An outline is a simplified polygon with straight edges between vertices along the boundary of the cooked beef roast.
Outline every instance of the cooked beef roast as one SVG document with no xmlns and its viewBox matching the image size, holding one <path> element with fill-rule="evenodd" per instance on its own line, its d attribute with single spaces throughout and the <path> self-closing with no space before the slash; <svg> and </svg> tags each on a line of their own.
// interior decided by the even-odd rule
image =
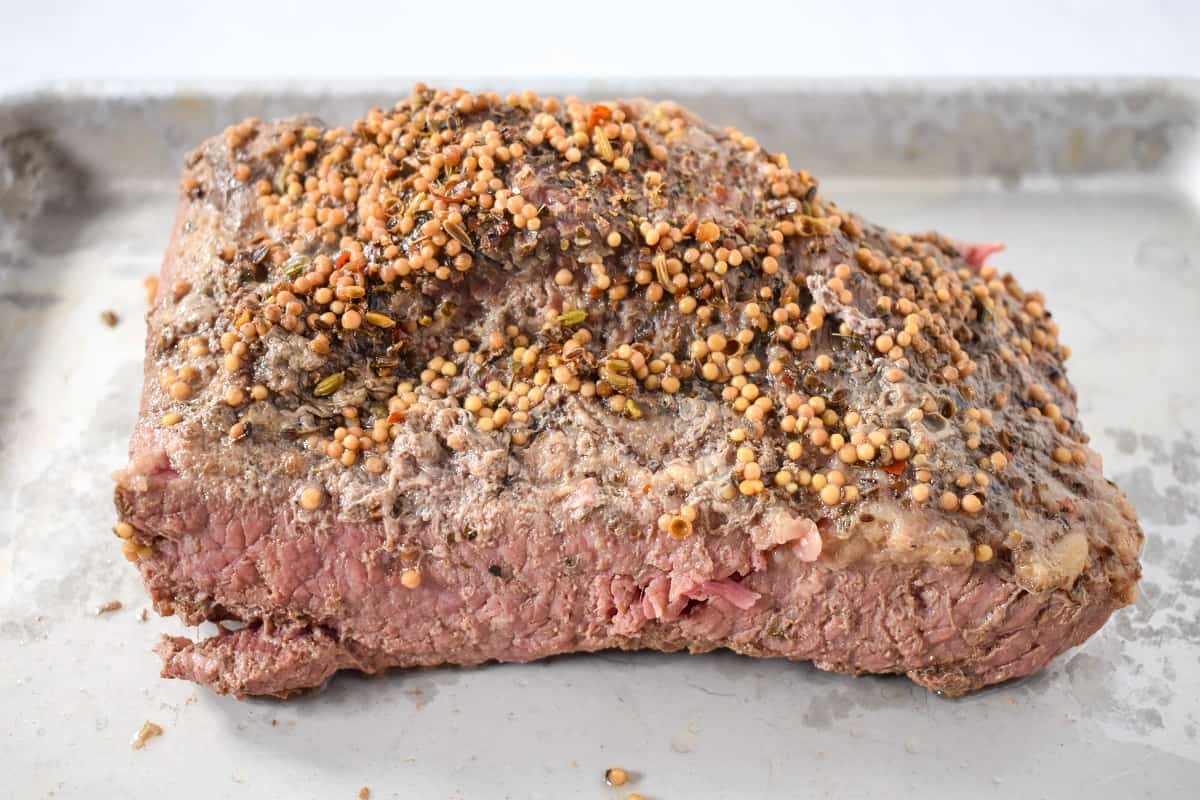
<svg viewBox="0 0 1200 800">
<path fill-rule="evenodd" d="M 809 660 L 826 670 L 906 674 L 925 687 L 952 695 L 1033 672 L 1092 633 L 1135 596 L 1142 536 L 1132 511 L 1087 446 L 1063 364 L 1068 352 L 1042 299 L 987 262 L 994 248 L 880 229 L 825 199 L 813 178 L 734 129 L 713 129 L 676 105 L 638 100 L 598 103 L 417 88 L 403 102 L 339 129 L 309 120 L 242 123 L 204 144 L 187 159 L 178 218 L 150 314 L 142 411 L 116 491 L 123 551 L 140 569 L 158 611 L 187 621 L 241 621 L 203 642 L 170 636 L 160 644 L 164 676 L 191 679 L 222 693 L 286 695 L 321 683 L 337 670 L 503 662 L 609 648 L 708 651 Z"/>
</svg>

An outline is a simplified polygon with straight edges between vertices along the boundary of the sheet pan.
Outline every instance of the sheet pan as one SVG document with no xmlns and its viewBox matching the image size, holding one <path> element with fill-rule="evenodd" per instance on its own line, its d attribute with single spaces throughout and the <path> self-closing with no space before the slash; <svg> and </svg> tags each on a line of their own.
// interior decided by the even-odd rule
<svg viewBox="0 0 1200 800">
<path fill-rule="evenodd" d="M 680 98 L 717 124 L 735 124 L 823 178 L 827 196 L 891 226 L 1008 243 L 995 263 L 1043 291 L 1075 353 L 1069 364 L 1086 427 L 1113 477 L 1136 504 L 1147 533 L 1141 598 L 1096 636 L 1037 676 L 951 702 L 896 678 L 847 678 L 802 665 L 719 654 L 697 657 L 615 653 L 559 658 L 538 664 L 336 677 L 324 690 L 289 702 L 223 699 L 185 683 L 160 680 L 150 647 L 161 633 L 181 631 L 175 619 L 141 618 L 146 594 L 112 538 L 111 471 L 123 464 L 141 379 L 144 299 L 140 280 L 157 269 L 171 223 L 184 150 L 238 118 L 309 112 L 339 122 L 404 93 L 408 82 L 371 86 L 74 86 L 0 99 L 0 722 L 0 795 L 8 797 L 353 797 L 365 785 L 373 798 L 617 798 L 634 789 L 650 798 L 1191 797 L 1200 781 L 1200 231 L 1197 210 L 1199 97 L 1195 83 L 1098 81 L 929 82 L 547 83 L 535 88 L 591 96 L 639 94 Z M 134 751 L 129 739 L 147 719 L 163 726 L 164 734 Z M 603 771 L 620 765 L 635 777 L 621 792 L 604 786 Z M 95 609 L 112 599 L 123 607 L 98 616 Z M 115 328 L 100 322 L 106 309 L 120 316 Z M 471 86 L 525 88 L 489 79 Z"/>
</svg>

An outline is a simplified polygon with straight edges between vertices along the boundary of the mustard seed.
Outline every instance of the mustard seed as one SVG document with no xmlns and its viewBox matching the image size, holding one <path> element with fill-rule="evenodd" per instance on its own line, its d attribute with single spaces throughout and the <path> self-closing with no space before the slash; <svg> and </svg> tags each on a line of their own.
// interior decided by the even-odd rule
<svg viewBox="0 0 1200 800">
<path fill-rule="evenodd" d="M 307 510 L 315 510 L 323 505 L 325 497 L 323 490 L 314 486 L 308 486 L 303 489 L 300 496 L 300 505 Z"/>
</svg>

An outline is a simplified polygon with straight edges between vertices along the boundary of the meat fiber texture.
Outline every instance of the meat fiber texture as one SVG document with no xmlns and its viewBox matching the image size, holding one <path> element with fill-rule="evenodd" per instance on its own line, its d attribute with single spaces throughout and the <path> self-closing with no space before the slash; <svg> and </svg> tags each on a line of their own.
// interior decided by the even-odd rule
<svg viewBox="0 0 1200 800">
<path fill-rule="evenodd" d="M 988 264 L 994 249 L 927 234 L 906 237 L 872 225 L 824 200 L 814 179 L 735 130 L 712 128 L 673 104 L 629 100 L 599 104 L 438 92 L 418 86 L 405 102 L 335 130 L 310 120 L 247 121 L 202 144 L 187 160 L 179 209 L 148 320 L 144 388 L 128 466 L 115 475 L 122 551 L 139 568 L 157 611 L 186 621 L 240 622 L 203 641 L 164 636 L 161 672 L 231 694 L 286 696 L 319 685 L 337 671 L 514 661 L 614 648 L 783 657 L 850 674 L 899 673 L 948 696 L 1029 674 L 1088 637 L 1135 596 L 1142 536 L 1133 512 L 1087 445 L 1063 365 L 1067 354 L 1043 300 Z"/>
</svg>

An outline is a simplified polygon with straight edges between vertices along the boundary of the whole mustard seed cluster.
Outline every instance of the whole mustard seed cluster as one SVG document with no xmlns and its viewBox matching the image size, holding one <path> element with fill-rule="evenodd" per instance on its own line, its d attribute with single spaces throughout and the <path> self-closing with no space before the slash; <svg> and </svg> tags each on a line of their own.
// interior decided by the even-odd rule
<svg viewBox="0 0 1200 800">
<path fill-rule="evenodd" d="M 1086 463 L 1085 438 L 1071 418 L 1074 397 L 1061 366 L 1069 354 L 1039 296 L 984 262 L 991 248 L 969 248 L 935 234 L 906 236 L 870 226 L 823 199 L 813 178 L 736 130 L 712 131 L 675 104 L 638 101 L 610 103 L 436 90 L 418 84 L 406 100 L 340 129 L 300 123 L 267 127 L 251 119 L 226 131 L 233 185 L 252 192 L 263 227 L 244 249 L 225 245 L 213 256 L 249 278 L 218 336 L 181 339 L 184 360 L 205 357 L 217 344 L 230 384 L 220 401 L 238 412 L 263 401 L 287 409 L 323 409 L 296 440 L 343 467 L 381 476 L 407 414 L 427 408 L 458 408 L 478 431 L 522 448 L 539 434 L 538 418 L 573 394 L 632 424 L 673 412 L 672 400 L 688 396 L 724 404 L 731 459 L 718 497 L 727 502 L 772 491 L 838 510 L 880 490 L 954 514 L 978 515 L 1014 453 L 1013 437 L 1047 443 L 1047 457 L 1064 468 Z M 257 361 L 269 357 L 272 341 L 298 341 L 307 352 L 301 385 L 271 388 L 255 378 Z M 513 279 L 515 269 L 545 274 L 525 313 L 492 314 L 476 290 Z M 179 424 L 203 378 L 186 363 L 159 376 L 172 405 L 161 425 Z M 691 535 L 698 509 L 688 504 L 663 510 L 660 529 L 678 540 Z M 252 420 L 240 417 L 227 433 L 230 447 L 254 436 Z M 322 507 L 325 492 L 312 486 L 297 498 L 304 510 Z M 190 173 L 182 188 L 195 196 L 217 190 Z M 451 451 L 472 447 L 470 438 L 454 434 L 444 442 Z M 192 289 L 182 282 L 168 289 L 176 302 Z M 994 386 L 1028 387 L 1017 398 Z M 990 546 L 978 546 L 976 560 L 992 558 Z"/>
</svg>

